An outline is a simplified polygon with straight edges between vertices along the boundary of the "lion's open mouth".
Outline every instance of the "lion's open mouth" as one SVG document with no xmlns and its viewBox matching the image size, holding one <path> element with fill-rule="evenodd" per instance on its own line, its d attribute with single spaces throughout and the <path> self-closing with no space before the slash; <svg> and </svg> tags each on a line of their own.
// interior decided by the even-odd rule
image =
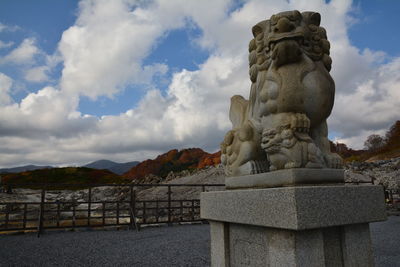
<svg viewBox="0 0 400 267">
<path fill-rule="evenodd" d="M 304 37 L 302 34 L 298 33 L 287 33 L 285 34 L 281 34 L 272 36 L 268 38 L 267 43 L 267 47 L 271 50 L 273 50 L 276 44 L 280 42 L 291 40 L 293 40 L 297 42 L 300 46 L 302 45 L 304 41 Z"/>
<path fill-rule="evenodd" d="M 271 143 L 273 144 L 269 143 L 271 144 L 267 144 L 265 145 L 264 143 L 264 150 L 269 153 L 276 153 L 280 151 L 280 146 L 279 144 Z"/>
<path fill-rule="evenodd" d="M 304 36 L 298 33 L 291 33 L 289 34 L 281 34 L 273 36 L 268 39 L 267 48 L 267 52 L 271 52 L 271 56 L 277 68 L 283 65 L 298 62 L 301 58 L 302 50 L 301 48 L 304 42 Z"/>
</svg>

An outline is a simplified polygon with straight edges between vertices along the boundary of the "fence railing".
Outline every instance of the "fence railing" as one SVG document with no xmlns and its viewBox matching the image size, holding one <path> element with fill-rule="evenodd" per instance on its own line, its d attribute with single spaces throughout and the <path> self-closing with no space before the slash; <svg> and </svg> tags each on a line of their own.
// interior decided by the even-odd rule
<svg viewBox="0 0 400 267">
<path fill-rule="evenodd" d="M 37 231 L 38 236 L 46 229 L 66 229 L 103 227 L 114 226 L 123 226 L 138 230 L 144 225 L 167 223 L 167 224 L 202 221 L 200 217 L 200 202 L 199 198 L 200 192 L 215 190 L 223 190 L 224 184 L 17 184 L 0 184 L 3 191 L 13 195 L 21 188 L 35 188 L 39 201 L 0 201 L 0 232 L 19 231 Z M 48 200 L 45 196 L 59 192 L 65 192 L 65 188 L 86 190 L 84 199 L 78 200 Z M 102 199 L 93 196 L 95 190 L 101 187 L 115 188 L 115 194 L 125 193 L 115 199 Z M 390 205 L 399 199 L 400 192 L 396 190 L 385 190 L 385 198 L 391 200 L 386 203 Z M 145 196 L 144 191 L 151 188 L 163 188 L 161 192 L 150 198 Z M 196 192 L 191 192 L 191 197 L 181 194 L 177 188 L 187 187 Z M 53 188 L 64 188 L 64 190 L 56 189 Z"/>
<path fill-rule="evenodd" d="M 139 230 L 142 225 L 166 223 L 168 224 L 200 221 L 200 202 L 199 198 L 200 192 L 223 189 L 224 184 L 73 184 L 3 184 L 1 188 L 11 194 L 15 194 L 16 188 L 26 188 L 33 187 L 40 190 L 40 201 L 0 201 L 0 232 L 11 231 L 37 231 L 38 236 L 46 229 L 88 228 L 114 226 L 126 226 L 130 228 Z M 54 194 L 55 190 L 50 188 L 85 188 L 85 199 L 80 201 L 74 200 L 46 200 L 46 194 Z M 117 193 L 124 193 L 115 200 L 93 198 L 93 189 L 101 187 L 114 188 Z M 146 189 L 159 187 L 165 190 L 150 199 L 137 195 Z M 198 193 L 197 197 L 186 198 L 174 190 L 182 187 L 187 187 L 192 190 L 191 195 Z M 65 190 L 57 190 L 59 192 Z"/>
</svg>

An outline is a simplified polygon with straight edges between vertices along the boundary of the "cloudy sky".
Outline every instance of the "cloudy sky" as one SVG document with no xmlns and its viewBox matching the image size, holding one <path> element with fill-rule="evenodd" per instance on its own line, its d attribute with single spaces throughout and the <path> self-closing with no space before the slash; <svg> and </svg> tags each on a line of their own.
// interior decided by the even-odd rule
<svg viewBox="0 0 400 267">
<path fill-rule="evenodd" d="M 35 1 L 1 0 L 0 5 L 0 168 L 27 164 L 77 165 L 104 158 L 121 162 L 151 158 L 172 148 L 200 147 L 210 152 L 216 151 L 226 131 L 230 129 L 228 114 L 230 97 L 238 93 L 248 98 L 250 83 L 248 76 L 247 49 L 253 25 L 277 12 L 295 9 L 302 11 L 319 11 L 322 16 L 321 25 L 327 29 L 333 61 L 332 75 L 336 83 L 336 100 L 333 112 L 329 120 L 330 138 L 344 142 L 355 148 L 361 148 L 366 137 L 372 133 L 382 133 L 400 117 L 400 41 L 398 17 L 399 0 L 352 1 L 348 0 L 257 0 L 241 1 L 219 0 L 206 1 L 172 0 L 137 1 L 133 0 L 81 0 L 41 0 Z"/>
</svg>

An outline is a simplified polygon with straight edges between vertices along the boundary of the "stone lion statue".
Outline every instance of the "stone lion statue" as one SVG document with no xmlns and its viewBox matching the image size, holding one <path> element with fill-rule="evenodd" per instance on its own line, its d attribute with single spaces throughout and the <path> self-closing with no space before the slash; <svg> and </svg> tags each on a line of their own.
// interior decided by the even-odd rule
<svg viewBox="0 0 400 267">
<path fill-rule="evenodd" d="M 222 154 L 221 159 L 224 165 L 226 174 L 232 176 L 252 174 L 287 168 L 342 168 L 342 160 L 338 155 L 330 152 L 330 147 L 328 138 L 327 119 L 333 107 L 335 90 L 335 84 L 329 73 L 332 61 L 329 55 L 330 45 L 324 28 L 320 27 L 320 14 L 315 12 L 300 12 L 296 10 L 275 14 L 268 20 L 261 21 L 252 28 L 254 38 L 249 42 L 249 71 L 251 83 L 249 101 L 240 96 L 234 96 L 231 100 L 230 117 L 233 127 L 226 135 L 221 145 Z"/>
<path fill-rule="evenodd" d="M 274 129 L 266 130 L 263 134 L 261 146 L 268 155 L 268 157 L 270 164 L 269 170 L 272 171 L 285 168 L 298 168 L 304 166 L 307 168 L 322 168 L 324 165 L 324 161 L 320 151 L 312 141 L 308 134 L 304 133 L 295 132 L 289 124 Z"/>
</svg>

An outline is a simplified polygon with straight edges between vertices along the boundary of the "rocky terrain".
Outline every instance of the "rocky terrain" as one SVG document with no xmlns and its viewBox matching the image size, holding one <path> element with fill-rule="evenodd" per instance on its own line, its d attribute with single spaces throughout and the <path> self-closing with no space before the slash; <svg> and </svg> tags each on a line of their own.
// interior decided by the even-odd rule
<svg viewBox="0 0 400 267">
<path fill-rule="evenodd" d="M 372 182 L 375 184 L 379 184 L 383 185 L 386 189 L 399 190 L 400 188 L 400 157 L 387 160 L 382 160 L 371 162 L 352 162 L 347 164 L 345 173 L 346 175 L 346 182 Z"/>
<path fill-rule="evenodd" d="M 369 183 L 380 184 L 388 189 L 399 190 L 400 186 L 400 158 L 396 158 L 389 160 L 384 160 L 372 162 L 354 162 L 346 164 L 345 175 L 346 183 Z M 132 181 L 133 186 L 138 183 L 174 185 L 175 184 L 223 184 L 225 176 L 223 169 L 220 164 L 215 167 L 209 167 L 199 170 L 186 170 L 176 173 L 170 172 L 166 177 L 162 178 L 153 174 L 146 175 L 145 177 Z M 70 202 L 66 204 L 63 204 L 63 208 L 72 210 L 74 206 L 76 210 L 83 209 L 87 209 L 87 204 L 82 202 L 88 201 L 88 189 L 74 191 L 70 190 L 51 190 L 46 192 L 46 202 Z M 122 186 L 105 186 L 92 188 L 92 201 L 129 201 L 130 197 L 130 188 Z M 13 194 L 8 194 L 4 192 L 0 193 L 0 203 L 19 202 L 40 202 L 40 190 L 26 189 L 13 189 Z M 166 185 L 162 187 L 150 186 L 144 187 L 140 186 L 135 186 L 137 200 L 166 200 L 168 197 Z M 203 187 L 172 186 L 172 199 L 198 199 Z M 219 190 L 224 190 L 224 186 L 208 186 L 204 188 L 206 191 Z M 39 210 L 39 205 L 33 205 L 28 207 L 28 212 L 35 214 Z M 101 211 L 102 207 L 100 203 L 93 203 L 92 209 Z M 87 216 L 87 211 L 85 212 L 77 212 L 77 218 Z M 62 212 L 61 217 L 66 217 L 71 216 L 70 212 Z M 17 213 L 10 216 L 10 219 L 22 217 Z M 0 204 L 0 211 L 10 207 Z M 55 209 L 56 205 L 49 205 L 48 208 Z"/>
<path fill-rule="evenodd" d="M 87 214 L 88 204 L 82 202 L 87 202 L 89 197 L 89 189 L 82 190 L 52 190 L 46 191 L 45 198 L 46 202 L 45 209 L 54 211 L 54 213 L 46 213 L 45 218 L 50 221 L 55 219 L 55 213 L 58 207 L 57 202 L 60 202 L 60 209 L 63 210 L 60 214 L 61 219 L 72 219 L 72 210 L 75 209 L 75 218 L 78 220 L 87 218 Z M 224 184 L 224 173 L 222 167 L 217 167 L 210 167 L 191 173 L 185 171 L 176 174 L 170 173 L 167 177 L 163 179 L 154 175 L 147 175 L 141 181 L 145 183 L 157 183 L 170 185 L 179 184 Z M 11 210 L 9 217 L 10 220 L 22 220 L 24 204 L 13 204 L 12 206 L 6 203 L 15 202 L 33 202 L 40 203 L 41 199 L 40 190 L 16 188 L 12 190 L 12 195 L 5 192 L 0 192 L 0 217 L 2 211 Z M 104 202 L 111 201 L 130 201 L 130 186 L 103 186 L 91 188 L 91 200 Z M 168 187 L 135 186 L 137 200 L 168 200 Z M 200 186 L 193 187 L 189 186 L 171 186 L 172 193 L 170 197 L 174 200 L 193 199 L 198 199 L 204 187 Z M 27 207 L 27 216 L 31 218 L 37 218 L 40 206 L 39 204 L 29 204 Z M 91 203 L 92 216 L 102 216 L 103 208 L 103 203 Z M 106 208 L 111 210 L 107 212 L 108 216 L 115 216 L 116 212 L 116 203 L 108 203 Z M 121 203 L 119 207 L 124 209 L 120 214 L 129 215 L 128 209 L 130 203 Z M 204 190 L 208 191 L 217 190 L 224 190 L 224 186 L 205 186 Z"/>
<path fill-rule="evenodd" d="M 190 174 L 187 170 L 176 174 L 171 173 L 164 179 L 154 175 L 148 175 L 141 179 L 141 183 L 152 184 L 196 184 L 223 184 L 225 175 L 221 166 L 215 167 L 208 167 Z M 129 200 L 130 188 L 123 186 L 102 186 L 93 188 L 91 194 L 92 201 L 104 201 Z M 83 202 L 88 200 L 88 188 L 81 190 L 52 190 L 46 191 L 45 197 L 47 202 L 61 201 L 64 202 L 66 201 Z M 40 202 L 40 190 L 18 188 L 13 190 L 12 195 L 5 192 L 0 193 L 0 202 Z M 166 199 L 166 187 L 149 187 L 134 187 L 138 192 L 138 199 Z M 173 187 L 173 193 L 175 198 L 198 198 L 201 191 L 201 187 L 197 189 L 182 187 L 183 188 Z M 207 187 L 206 190 L 214 190 L 210 187 Z M 220 191 L 224 187 L 219 187 Z"/>
</svg>

